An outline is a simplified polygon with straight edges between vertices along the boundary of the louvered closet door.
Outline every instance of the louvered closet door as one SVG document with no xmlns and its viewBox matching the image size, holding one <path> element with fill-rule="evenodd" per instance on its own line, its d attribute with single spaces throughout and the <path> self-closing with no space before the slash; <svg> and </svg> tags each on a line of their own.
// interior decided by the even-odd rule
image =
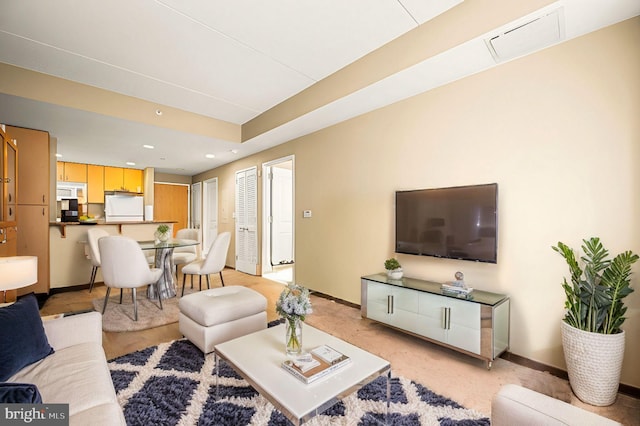
<svg viewBox="0 0 640 426">
<path fill-rule="evenodd" d="M 257 240 L 257 168 L 252 168 L 236 172 L 236 204 L 235 213 L 236 223 L 235 227 L 236 241 L 236 270 L 250 274 L 256 275 L 258 259 Z"/>
</svg>

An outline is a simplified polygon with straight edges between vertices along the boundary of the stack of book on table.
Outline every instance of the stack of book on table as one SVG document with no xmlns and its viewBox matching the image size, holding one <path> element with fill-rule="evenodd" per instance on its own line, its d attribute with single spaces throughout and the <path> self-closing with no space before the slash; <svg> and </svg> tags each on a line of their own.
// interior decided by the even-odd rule
<svg viewBox="0 0 640 426">
<path fill-rule="evenodd" d="M 473 292 L 473 288 L 464 287 L 453 285 L 446 284 L 442 283 L 441 286 L 442 291 L 449 294 L 458 295 L 464 295 L 464 296 L 468 295 Z"/>
<path fill-rule="evenodd" d="M 326 376 L 346 365 L 351 362 L 351 358 L 332 348 L 326 345 L 322 345 L 315 348 L 309 353 L 304 354 L 292 359 L 288 359 L 282 362 L 282 367 L 303 382 L 308 384 Z"/>
</svg>

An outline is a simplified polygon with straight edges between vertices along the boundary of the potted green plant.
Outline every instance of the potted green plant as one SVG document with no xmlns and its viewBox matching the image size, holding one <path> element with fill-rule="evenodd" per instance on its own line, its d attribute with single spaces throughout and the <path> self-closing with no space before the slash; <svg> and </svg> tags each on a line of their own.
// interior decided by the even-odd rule
<svg viewBox="0 0 640 426">
<path fill-rule="evenodd" d="M 390 259 L 385 260 L 384 265 L 387 272 L 387 276 L 391 279 L 397 280 L 402 278 L 403 274 L 403 271 L 400 264 L 397 259 L 393 258 L 388 258 Z"/>
<path fill-rule="evenodd" d="M 565 307 L 567 311 L 561 325 L 562 343 L 571 387 L 578 398 L 587 403 L 600 406 L 610 405 L 616 400 L 624 352 L 625 334 L 621 327 L 625 320 L 626 308 L 622 300 L 634 290 L 630 287 L 631 267 L 640 257 L 629 250 L 615 256 L 612 260 L 608 259 L 609 254 L 597 237 L 593 237 L 588 240 L 583 240 L 582 250 L 584 255 L 578 260 L 574 251 L 562 242 L 551 248 L 561 254 L 568 264 L 571 277 L 570 284 L 565 277 L 562 284 L 566 296 Z"/>
<path fill-rule="evenodd" d="M 159 241 L 165 242 L 169 239 L 170 235 L 169 234 L 170 228 L 167 224 L 162 224 L 158 226 L 156 231 L 155 234 L 156 239 L 161 240 Z"/>
</svg>

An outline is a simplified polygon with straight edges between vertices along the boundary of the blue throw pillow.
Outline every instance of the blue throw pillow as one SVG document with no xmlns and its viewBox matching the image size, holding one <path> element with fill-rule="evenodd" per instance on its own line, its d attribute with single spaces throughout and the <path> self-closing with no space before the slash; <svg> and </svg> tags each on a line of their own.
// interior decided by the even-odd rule
<svg viewBox="0 0 640 426">
<path fill-rule="evenodd" d="M 42 404 L 42 399 L 38 389 L 34 384 L 16 383 L 0 383 L 0 403 L 32 404 Z"/>
<path fill-rule="evenodd" d="M 13 304 L 0 309 L 0 381 L 5 381 L 26 366 L 38 361 L 54 352 L 47 339 L 39 312 L 36 296 L 32 293 L 21 298 Z"/>
</svg>

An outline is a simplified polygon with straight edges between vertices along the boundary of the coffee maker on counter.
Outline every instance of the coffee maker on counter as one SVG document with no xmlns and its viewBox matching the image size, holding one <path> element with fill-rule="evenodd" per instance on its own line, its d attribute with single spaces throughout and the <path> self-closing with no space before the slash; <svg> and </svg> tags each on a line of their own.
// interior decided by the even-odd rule
<svg viewBox="0 0 640 426">
<path fill-rule="evenodd" d="M 78 199 L 66 199 L 62 198 L 61 201 L 61 222 L 79 222 L 78 203 Z"/>
</svg>

